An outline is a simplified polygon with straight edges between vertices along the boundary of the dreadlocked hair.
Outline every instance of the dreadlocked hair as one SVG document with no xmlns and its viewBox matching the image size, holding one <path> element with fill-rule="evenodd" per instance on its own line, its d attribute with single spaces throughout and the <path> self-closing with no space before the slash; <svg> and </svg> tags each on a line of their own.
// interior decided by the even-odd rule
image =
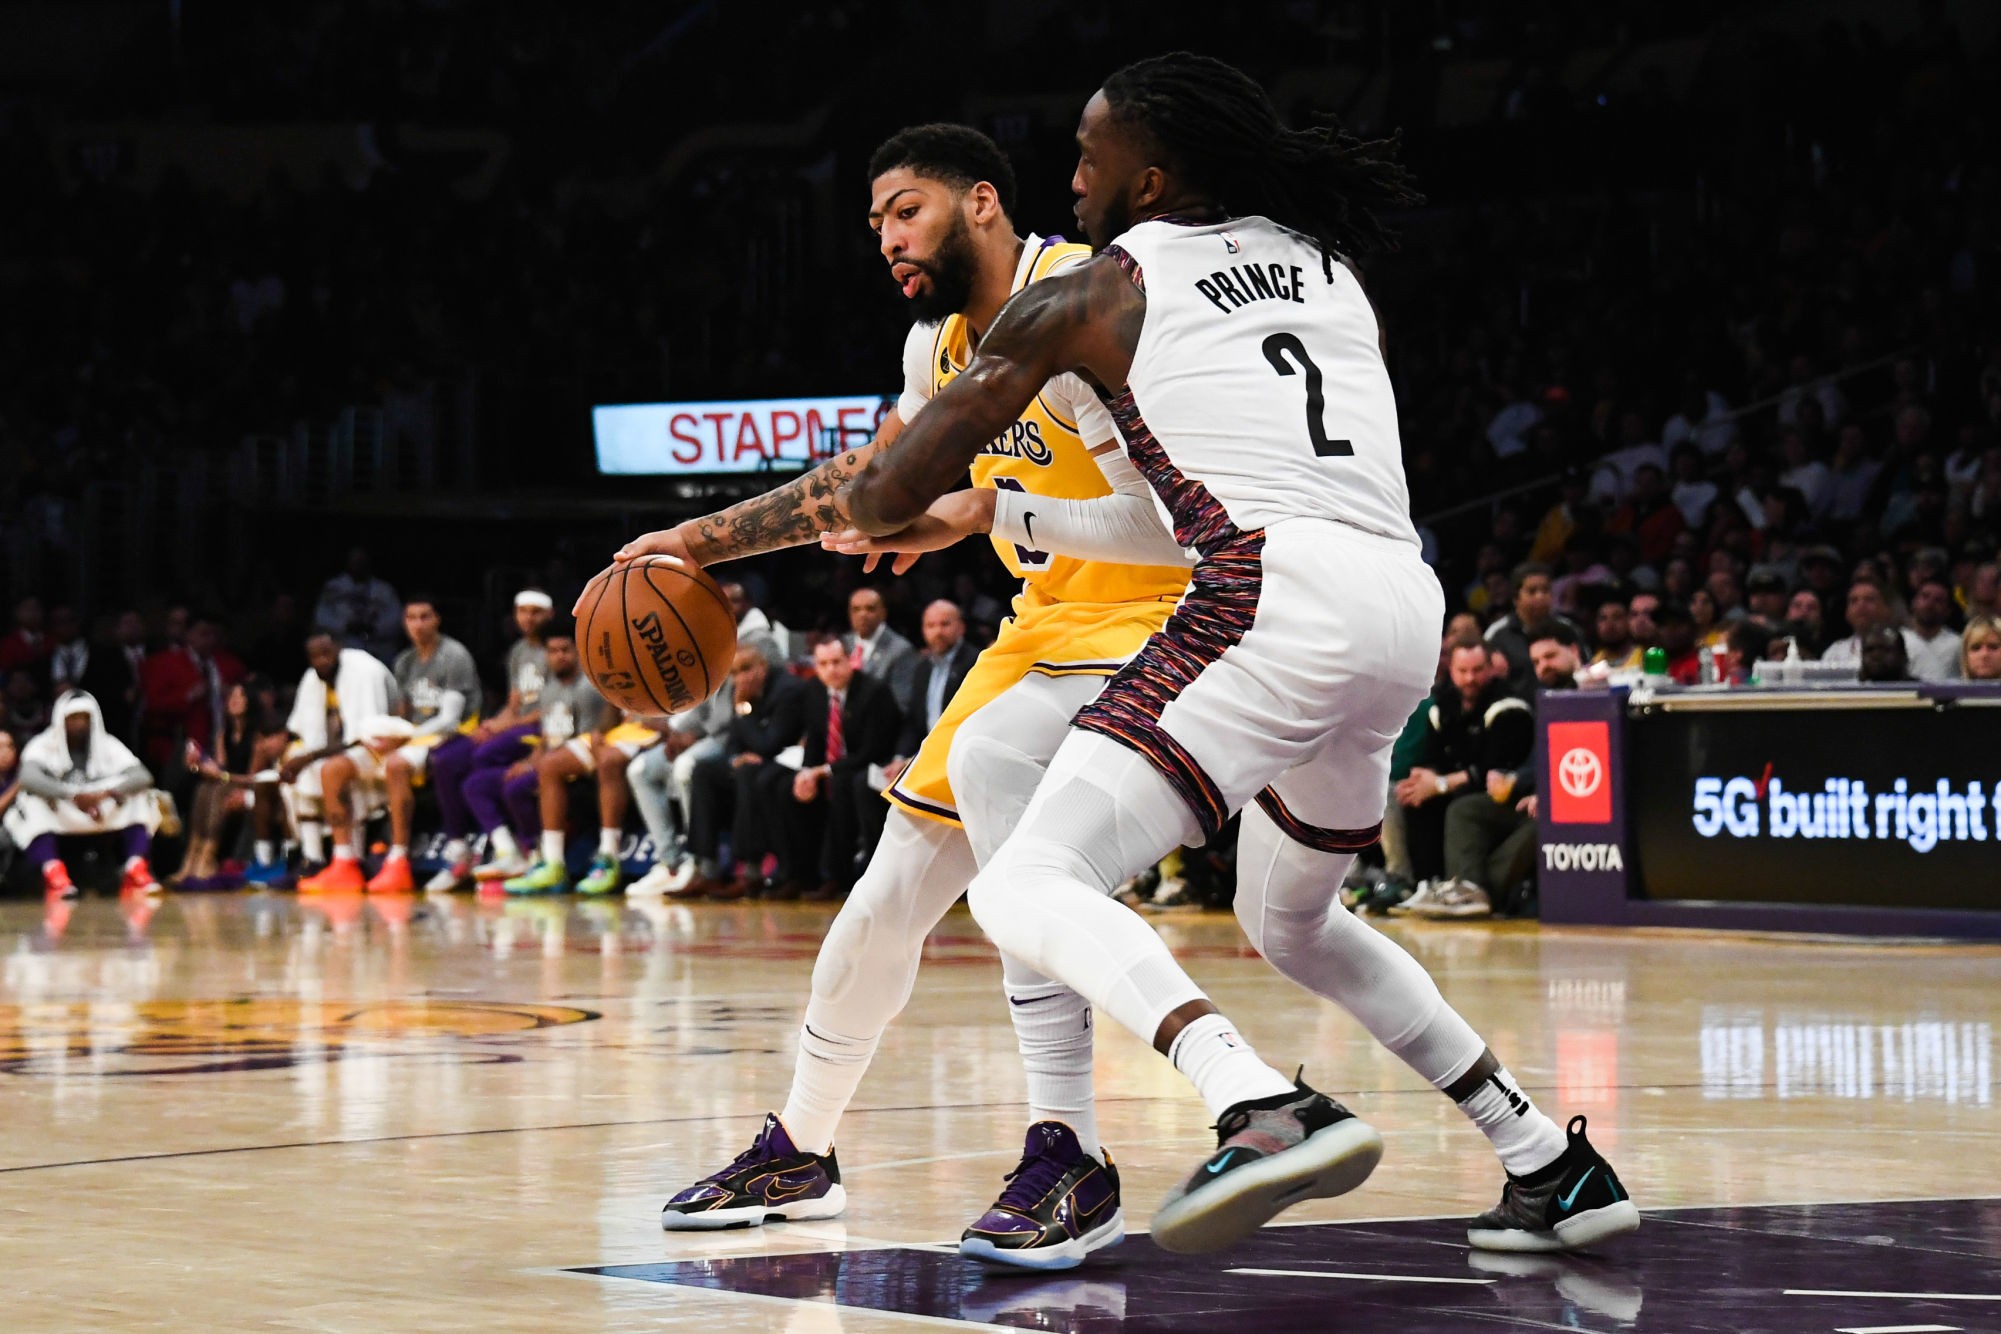
<svg viewBox="0 0 2001 1334">
<path fill-rule="evenodd" d="M 1315 241 L 1331 281 L 1333 265 L 1339 258 L 1395 248 L 1394 234 L 1382 221 L 1381 211 L 1424 202 L 1398 158 L 1400 133 L 1378 140 L 1359 140 L 1335 124 L 1296 129 L 1285 127 L 1265 90 L 1241 71 L 1219 59 L 1177 51 L 1128 65 L 1104 80 L 1103 91 L 1114 118 L 1137 127 L 1188 185 L 1211 195 L 1235 216 L 1261 215 Z"/>
</svg>

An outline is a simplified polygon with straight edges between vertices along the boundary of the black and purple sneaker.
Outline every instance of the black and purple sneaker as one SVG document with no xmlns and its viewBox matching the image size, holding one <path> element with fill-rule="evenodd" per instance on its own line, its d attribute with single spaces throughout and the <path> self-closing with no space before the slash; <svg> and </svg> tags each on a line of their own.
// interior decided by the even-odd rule
<svg viewBox="0 0 2001 1334">
<path fill-rule="evenodd" d="M 960 1254 L 991 1263 L 1038 1270 L 1059 1270 L 1077 1267 L 1089 1253 L 1118 1243 L 1124 1236 L 1118 1173 L 1107 1152 L 1103 1163 L 1083 1151 L 1073 1131 L 1061 1122 L 1043 1121 L 1028 1128 L 1022 1160 L 1005 1179 L 1010 1183 L 993 1206 L 962 1234 Z"/>
<path fill-rule="evenodd" d="M 663 1208 L 662 1227 L 667 1230 L 706 1230 L 758 1226 L 772 1220 L 801 1221 L 836 1217 L 845 1210 L 845 1193 L 833 1150 L 822 1156 L 797 1149 L 776 1114 L 769 1114 L 753 1145 L 727 1167 L 674 1196 Z"/>
</svg>

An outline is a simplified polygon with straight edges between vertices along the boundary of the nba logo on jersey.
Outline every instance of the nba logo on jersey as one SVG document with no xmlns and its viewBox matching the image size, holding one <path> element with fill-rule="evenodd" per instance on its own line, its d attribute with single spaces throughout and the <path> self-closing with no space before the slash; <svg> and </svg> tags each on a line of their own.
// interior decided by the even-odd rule
<svg viewBox="0 0 2001 1334">
<path fill-rule="evenodd" d="M 1228 231 L 1224 231 L 1219 234 L 1226 246 L 1227 253 L 1236 254 L 1241 252 L 1241 244 L 1234 234 Z"/>
</svg>

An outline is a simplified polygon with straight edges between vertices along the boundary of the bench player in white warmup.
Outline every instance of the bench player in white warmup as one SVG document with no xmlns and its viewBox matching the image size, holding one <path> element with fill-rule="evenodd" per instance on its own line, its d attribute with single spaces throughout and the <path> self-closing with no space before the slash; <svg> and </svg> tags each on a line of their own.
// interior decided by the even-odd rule
<svg viewBox="0 0 2001 1334">
<path fill-rule="evenodd" d="M 1390 143 L 1363 143 L 1331 129 L 1287 130 L 1259 86 L 1223 62 L 1181 52 L 1118 71 L 1088 103 L 1078 131 L 1077 216 L 1100 256 L 1024 290 L 999 315 L 969 366 L 833 502 L 858 532 L 928 546 L 941 522 L 929 507 L 1056 374 L 1082 375 L 1107 397 L 1130 456 L 1169 513 L 1177 540 L 1201 553 L 1188 594 L 1163 629 L 1078 716 L 1018 826 L 972 882 L 968 905 L 1004 954 L 1071 987 L 1171 1058 L 1216 1114 L 1220 1145 L 1154 1215 L 1153 1238 L 1171 1251 L 1209 1251 L 1231 1244 L 1295 1201 L 1352 1190 L 1376 1165 L 1381 1137 L 1342 1106 L 1265 1065 L 1175 963 L 1151 928 L 1107 895 L 1121 881 L 1242 810 L 1236 911 L 1251 941 L 1280 972 L 1340 1005 L 1454 1102 L 1490 1137 L 1509 1175 L 1499 1206 L 1468 1225 L 1474 1246 L 1519 1250 L 1578 1249 L 1637 1228 L 1639 1213 L 1575 1117 L 1567 1134 L 1542 1113 L 1407 953 L 1338 906 L 1336 890 L 1355 850 L 1375 840 L 1393 739 L 1432 681 L 1443 602 L 1409 520 L 1396 413 L 1374 310 L 1343 258 L 1385 240 L 1376 209 L 1413 199 Z"/>
</svg>

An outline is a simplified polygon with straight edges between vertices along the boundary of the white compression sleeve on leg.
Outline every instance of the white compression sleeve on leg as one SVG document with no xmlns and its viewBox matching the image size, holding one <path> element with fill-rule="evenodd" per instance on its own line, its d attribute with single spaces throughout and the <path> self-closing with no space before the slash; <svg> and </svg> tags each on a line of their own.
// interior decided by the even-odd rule
<svg viewBox="0 0 2001 1334">
<path fill-rule="evenodd" d="M 1488 1048 L 1477 1032 L 1446 1002 L 1433 978 L 1400 946 L 1340 906 L 1334 892 L 1353 857 L 1320 852 L 1289 839 L 1259 807 L 1244 811 L 1239 842 L 1236 912 L 1250 942 L 1281 974 L 1349 1011 L 1369 1033 L 1434 1086 L 1444 1091 L 1470 1070 Z M 1551 1162 L 1567 1143 L 1560 1127 L 1540 1112 L 1503 1069 L 1504 1084 L 1490 1080 L 1458 1106 L 1488 1136 L 1510 1171 L 1520 1174 Z"/>
<path fill-rule="evenodd" d="M 1102 1160 L 1102 1143 L 1096 1122 L 1093 1075 L 1094 1051 L 1090 1004 L 1068 987 L 1041 976 L 1019 961 L 1003 956 L 1003 978 L 1009 1013 L 1027 1080 L 1030 1122 L 1060 1121 L 1071 1127 L 1084 1151 Z"/>
<path fill-rule="evenodd" d="M 790 1094 L 780 1117 L 796 1145 L 809 1152 L 826 1153 L 840 1118 L 852 1100 L 884 1029 L 909 1000 L 919 967 L 924 939 L 966 888 L 975 866 L 961 830 L 892 810 L 874 856 L 829 929 L 817 956 Z"/>
<path fill-rule="evenodd" d="M 1051 763 L 1049 774 L 1019 826 L 975 880 L 967 898 L 977 921 L 1006 955 L 1083 993 L 1097 1008 L 1151 1044 L 1162 1020 L 1183 1004 L 1207 999 L 1141 917 L 1108 898 L 1110 889 L 1199 832 L 1191 812 L 1163 777 L 1136 753 L 1098 734 L 1073 731 Z"/>
</svg>

